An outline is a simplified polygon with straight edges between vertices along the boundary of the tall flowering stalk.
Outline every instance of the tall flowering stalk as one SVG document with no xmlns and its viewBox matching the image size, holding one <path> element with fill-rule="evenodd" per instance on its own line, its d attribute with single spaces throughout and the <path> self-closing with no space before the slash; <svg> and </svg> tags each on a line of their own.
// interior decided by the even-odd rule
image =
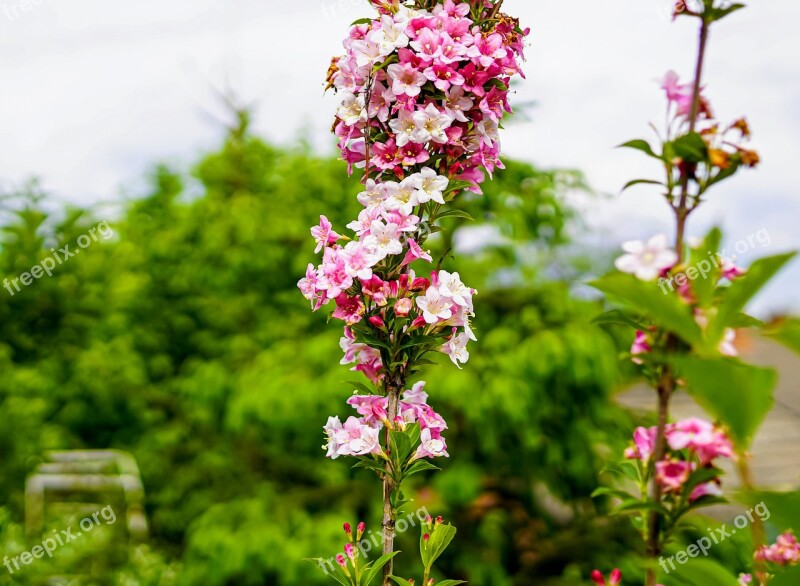
<svg viewBox="0 0 800 586">
<path fill-rule="evenodd" d="M 396 516 L 402 501 L 401 485 L 410 475 L 436 467 L 429 460 L 448 456 L 445 438 L 446 422 L 428 403 L 423 380 L 408 388 L 411 379 L 425 363 L 429 352 L 443 352 L 459 367 L 469 359 L 468 342 L 477 339 L 470 325 L 476 291 L 463 283 L 459 274 L 431 267 L 434 259 L 424 246 L 428 238 L 441 229 L 440 220 L 464 213 L 446 206 L 464 190 L 480 193 L 480 184 L 501 165 L 498 132 L 503 117 L 511 110 L 508 100 L 510 80 L 520 73 L 525 35 L 516 20 L 500 12 L 502 0 L 371 0 L 378 15 L 354 22 L 344 43 L 346 54 L 333 59 L 326 81 L 342 98 L 333 126 L 342 155 L 351 170 L 361 168 L 364 190 L 356 196 L 364 208 L 347 227 L 354 235 L 339 234 L 325 217 L 311 230 L 323 263 L 309 266 L 298 286 L 315 311 L 333 304 L 332 317 L 344 321 L 343 364 L 354 364 L 353 370 L 363 373 L 370 384 L 356 383 L 357 393 L 347 401 L 361 417 L 331 417 L 326 425 L 328 457 L 350 456 L 358 458 L 358 466 L 374 471 L 383 481 L 383 557 L 372 567 L 383 566 L 383 586 L 393 579 L 399 584 L 413 583 L 392 575 Z M 452 539 L 456 529 L 437 520 L 422 537 L 421 548 L 426 586 L 435 560 Z M 344 584 L 363 584 L 367 574 L 346 562 L 337 580 Z M 427 276 L 417 276 L 416 266 Z"/>
<path fill-rule="evenodd" d="M 793 255 L 787 254 L 761 259 L 745 271 L 720 254 L 721 231 L 714 229 L 704 239 L 686 240 L 687 219 L 705 201 L 711 188 L 735 175 L 740 169 L 756 167 L 760 156 L 747 146 L 751 131 L 744 117 L 726 125 L 715 118 L 702 83 L 711 25 L 745 6 L 716 0 L 677 3 L 675 17 L 690 18 L 699 23 L 699 43 L 693 80 L 684 84 L 674 72 L 667 73 L 662 84 L 668 104 L 667 126 L 657 134 L 658 146 L 639 138 L 621 146 L 638 150 L 663 164 L 664 176 L 660 180 L 637 179 L 626 185 L 651 184 L 660 186 L 675 219 L 675 245 L 670 248 L 666 235 L 623 244 L 625 254 L 616 261 L 617 271 L 593 283 L 623 307 L 604 315 L 599 321 L 628 325 L 636 330 L 630 355 L 657 394 L 657 426 L 635 430 L 633 446 L 626 452 L 627 460 L 608 469 L 624 479 L 618 486 L 600 488 L 595 495 L 609 495 L 621 501 L 614 512 L 633 515 L 635 526 L 641 531 L 649 561 L 646 576 L 646 586 L 656 586 L 658 565 L 667 573 L 677 570 L 673 560 L 662 555 L 684 516 L 697 508 L 722 501 L 721 470 L 715 466 L 718 459 L 736 460 L 747 492 L 753 492 L 748 449 L 753 437 L 773 403 L 774 372 L 743 363 L 736 358 L 736 329 L 764 325 L 743 313 L 746 304 Z M 679 389 L 687 390 L 715 419 L 714 423 L 697 418 L 670 424 L 670 402 Z M 701 566 L 689 564 L 679 569 L 691 581 L 708 582 L 709 573 L 691 575 Z M 715 568 L 714 583 L 729 584 L 733 579 L 726 569 Z M 763 544 L 763 532 L 759 518 L 752 523 L 755 545 Z M 765 585 L 763 558 L 755 557 L 757 577 Z M 638 486 L 638 494 L 630 494 L 630 481 Z"/>
</svg>

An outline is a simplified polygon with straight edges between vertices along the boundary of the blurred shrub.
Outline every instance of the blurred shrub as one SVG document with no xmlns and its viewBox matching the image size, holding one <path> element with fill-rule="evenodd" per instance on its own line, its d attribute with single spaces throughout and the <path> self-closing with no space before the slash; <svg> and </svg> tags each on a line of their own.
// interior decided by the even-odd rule
<svg viewBox="0 0 800 586">
<path fill-rule="evenodd" d="M 357 181 L 346 178 L 344 164 L 297 149 L 276 149 L 247 134 L 245 124 L 231 131 L 220 151 L 206 156 L 188 177 L 162 166 L 154 170 L 150 194 L 129 204 L 113 224 L 114 238 L 99 241 L 15 295 L 0 295 L 0 490 L 6 496 L 0 540 L 7 552 L 19 550 L 17 526 L 22 521 L 24 477 L 45 449 L 116 447 L 136 455 L 146 486 L 153 543 L 132 551 L 128 568 L 114 578 L 119 585 L 324 585 L 321 572 L 300 558 L 333 555 L 341 549 L 340 523 L 365 519 L 375 529 L 379 523 L 377 483 L 343 463 L 324 461 L 321 427 L 329 414 L 347 414 L 348 381 L 358 377 L 339 366 L 338 336 L 322 314 L 311 315 L 294 285 L 314 256 L 308 230 L 322 210 L 338 210 L 329 218 L 340 227 L 357 212 Z M 619 377 L 613 340 L 589 322 L 600 308 L 571 298 L 565 284 L 546 279 L 553 266 L 569 262 L 557 254 L 575 220 L 563 197 L 583 185 L 577 172 L 543 172 L 526 164 L 511 162 L 482 195 L 465 198 L 461 204 L 477 223 L 453 225 L 454 235 L 431 241 L 439 255 L 458 245 L 469 249 L 457 265 L 449 257 L 444 264 L 478 287 L 478 342 L 468 369 L 459 371 L 444 359 L 427 373 L 428 389 L 450 424 L 451 460 L 431 487 L 422 478 L 413 504 L 452 518 L 460 530 L 458 545 L 442 563 L 451 575 L 494 586 L 540 583 L 566 575 L 560 583 L 571 584 L 601 559 L 624 553 L 627 533 L 619 528 L 619 543 L 610 543 L 599 530 L 590 498 L 603 452 L 619 449 L 629 423 L 608 398 Z M 77 208 L 48 214 L 39 196 L 19 199 L 3 229 L 0 268 L 14 278 L 103 219 Z M 400 549 L 413 549 L 418 536 L 413 530 L 400 537 Z"/>
</svg>

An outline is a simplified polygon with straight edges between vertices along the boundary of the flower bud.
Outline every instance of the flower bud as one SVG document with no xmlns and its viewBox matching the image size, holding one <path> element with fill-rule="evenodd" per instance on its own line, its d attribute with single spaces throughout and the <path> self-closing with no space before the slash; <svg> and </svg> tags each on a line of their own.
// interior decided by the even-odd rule
<svg viewBox="0 0 800 586">
<path fill-rule="evenodd" d="M 336 559 L 337 564 L 341 566 L 342 568 L 346 570 L 347 569 L 346 565 L 347 566 L 345 558 L 342 554 L 338 554 L 335 559 Z"/>
<path fill-rule="evenodd" d="M 350 540 L 352 540 L 352 531 L 351 526 L 348 522 L 343 525 L 343 529 L 345 533 Z"/>
<path fill-rule="evenodd" d="M 394 308 L 395 314 L 399 317 L 407 317 L 413 307 L 413 301 L 409 298 L 404 298 L 399 300 L 395 304 Z"/>
<path fill-rule="evenodd" d="M 360 541 L 365 531 L 366 527 L 365 523 L 363 521 L 358 524 L 357 529 L 357 540 Z"/>
<path fill-rule="evenodd" d="M 354 560 L 355 558 L 355 549 L 352 543 L 349 543 L 345 545 L 344 549 L 345 553 L 350 560 Z"/>
<path fill-rule="evenodd" d="M 437 526 L 442 524 L 443 522 L 443 517 L 438 515 L 435 522 Z"/>
<path fill-rule="evenodd" d="M 379 328 L 380 329 L 385 329 L 386 326 L 384 320 L 379 316 L 373 316 L 369 318 L 368 319 L 369 323 L 375 327 Z"/>
<path fill-rule="evenodd" d="M 424 317 L 420 316 L 416 318 L 415 318 L 411 325 L 411 326 L 412 327 L 408 329 L 413 329 L 421 327 L 425 327 L 427 325 L 425 320 Z"/>
</svg>

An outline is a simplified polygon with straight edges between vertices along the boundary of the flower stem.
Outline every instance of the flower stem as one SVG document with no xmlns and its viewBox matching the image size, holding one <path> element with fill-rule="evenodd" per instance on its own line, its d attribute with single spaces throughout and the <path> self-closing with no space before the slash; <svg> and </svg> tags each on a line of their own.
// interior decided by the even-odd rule
<svg viewBox="0 0 800 586">
<path fill-rule="evenodd" d="M 658 418 L 656 442 L 653 458 L 656 463 L 663 458 L 666 446 L 666 428 L 669 416 L 670 401 L 677 385 L 675 374 L 670 365 L 666 365 L 657 387 L 658 397 Z M 699 45 L 693 89 L 692 104 L 689 119 L 689 132 L 695 131 L 700 109 L 701 82 L 709 34 L 709 23 L 704 16 L 700 15 L 701 23 Z M 676 220 L 676 243 L 675 247 L 680 263 L 683 259 L 686 224 L 691 210 L 688 203 L 690 172 L 686 170 L 681 180 L 681 189 L 679 203 L 674 208 Z M 646 571 L 646 586 L 656 586 L 657 579 L 654 562 L 661 554 L 663 546 L 661 538 L 661 515 L 654 510 L 650 515 L 647 533 L 647 553 L 653 563 Z M 660 503 L 663 489 L 654 477 L 652 485 L 652 495 L 655 503 Z M 667 340 L 667 353 L 670 354 L 674 351 L 677 339 L 671 334 Z"/>
<path fill-rule="evenodd" d="M 393 504 L 394 493 L 401 487 L 395 485 L 395 477 L 391 462 L 388 461 L 383 479 L 383 520 L 382 524 L 383 542 L 383 554 L 392 554 L 394 549 L 396 510 Z M 399 410 L 399 398 L 405 384 L 405 377 L 401 372 L 387 373 L 385 385 L 386 394 L 388 398 L 387 414 L 389 423 L 386 427 L 386 448 L 390 450 L 390 434 Z M 391 560 L 383 567 L 383 586 L 391 586 L 391 581 L 389 577 L 393 572 L 393 561 Z"/>
</svg>

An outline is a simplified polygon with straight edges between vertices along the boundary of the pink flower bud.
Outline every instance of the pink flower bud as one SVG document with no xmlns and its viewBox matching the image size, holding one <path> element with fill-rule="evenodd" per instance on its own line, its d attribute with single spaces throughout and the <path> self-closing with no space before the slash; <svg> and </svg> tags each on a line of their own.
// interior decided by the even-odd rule
<svg viewBox="0 0 800 586">
<path fill-rule="evenodd" d="M 426 533 L 423 537 L 424 542 L 427 544 L 430 538 L 430 535 Z"/>
<path fill-rule="evenodd" d="M 407 317 L 413 307 L 413 301 L 409 298 L 404 298 L 397 301 L 394 307 L 395 314 L 399 317 Z"/>
<path fill-rule="evenodd" d="M 379 316 L 373 316 L 368 319 L 368 320 L 371 325 L 380 329 L 385 329 L 385 323 L 383 319 Z"/>
<path fill-rule="evenodd" d="M 339 565 L 343 568 L 346 568 L 346 561 L 344 556 L 340 554 L 339 553 L 336 557 L 336 561 L 338 565 Z"/>
<path fill-rule="evenodd" d="M 606 586 L 605 578 L 599 570 L 594 570 L 591 574 L 591 578 L 594 583 L 598 586 Z"/>
<path fill-rule="evenodd" d="M 443 517 L 441 516 L 437 516 L 436 521 L 436 525 L 441 525 L 443 522 Z"/>
<path fill-rule="evenodd" d="M 415 319 L 411 325 L 411 329 L 422 327 L 424 327 L 426 324 L 424 317 L 420 316 L 416 318 Z"/>
<path fill-rule="evenodd" d="M 357 527 L 357 540 L 359 540 L 360 541 L 366 529 L 366 526 L 364 522 L 360 522 Z"/>
<path fill-rule="evenodd" d="M 352 539 L 352 531 L 351 526 L 348 522 L 343 525 L 343 529 L 348 538 Z"/>
<path fill-rule="evenodd" d="M 430 280 L 426 278 L 415 278 L 411 286 L 411 291 L 425 291 L 429 288 L 430 284 Z"/>
<path fill-rule="evenodd" d="M 354 560 L 355 558 L 355 549 L 352 543 L 349 543 L 345 545 L 344 549 L 345 553 L 350 560 Z"/>
<path fill-rule="evenodd" d="M 622 572 L 618 569 L 614 569 L 610 575 L 609 580 L 609 586 L 620 586 L 622 578 Z"/>
</svg>

